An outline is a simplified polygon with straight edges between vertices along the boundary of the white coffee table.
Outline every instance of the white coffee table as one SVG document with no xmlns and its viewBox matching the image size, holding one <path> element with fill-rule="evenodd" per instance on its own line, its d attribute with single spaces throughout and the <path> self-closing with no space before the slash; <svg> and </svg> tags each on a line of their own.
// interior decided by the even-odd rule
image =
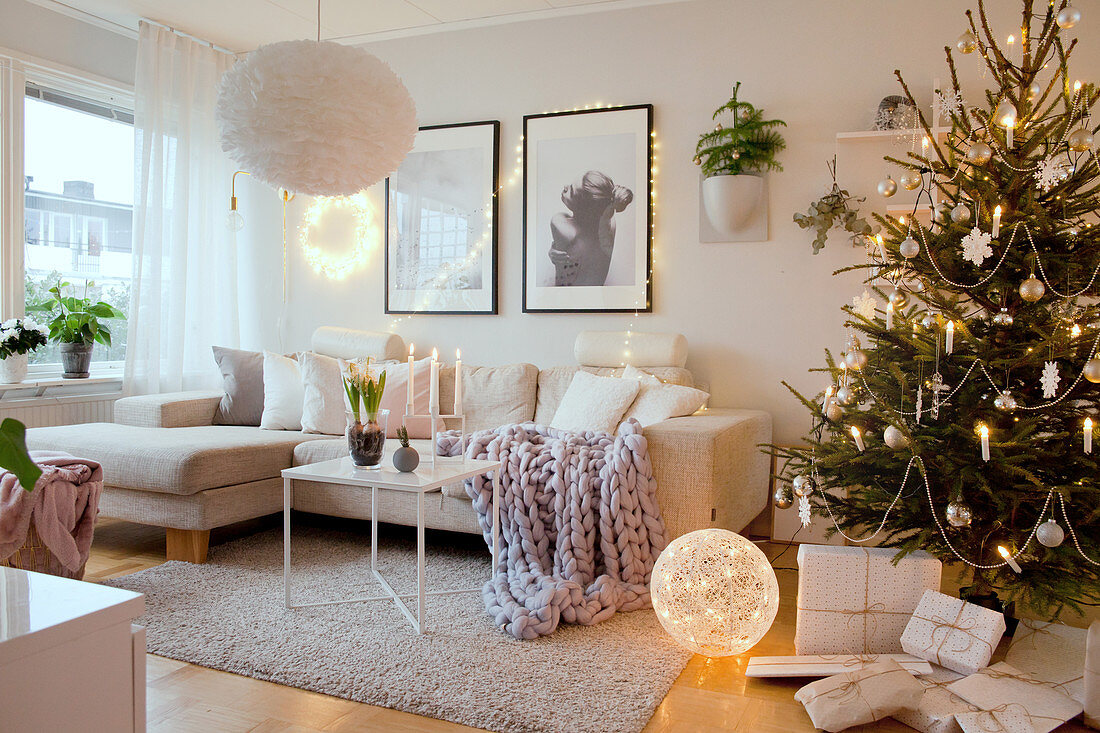
<svg viewBox="0 0 1100 733">
<path fill-rule="evenodd" d="M 393 600 L 418 633 L 423 633 L 425 616 L 425 598 L 429 595 L 441 595 L 482 591 L 478 588 L 425 591 L 425 554 L 424 498 L 426 494 L 441 491 L 442 487 L 468 478 L 491 473 L 493 488 L 492 561 L 490 577 L 495 570 L 499 553 L 499 518 L 498 505 L 500 461 L 464 459 L 440 459 L 433 464 L 423 465 L 414 472 L 404 473 L 388 466 L 372 470 L 355 467 L 348 457 L 283 470 L 284 586 L 286 608 L 293 608 L 384 600 Z M 294 605 L 291 598 L 290 575 L 290 520 L 294 480 L 355 486 L 370 490 L 371 512 L 371 572 L 387 594 L 380 596 L 334 600 Z M 377 569 L 377 540 L 378 536 L 377 493 L 379 489 L 402 492 L 417 503 L 417 608 L 415 617 L 403 599 L 414 598 L 413 594 L 398 595 Z"/>
</svg>

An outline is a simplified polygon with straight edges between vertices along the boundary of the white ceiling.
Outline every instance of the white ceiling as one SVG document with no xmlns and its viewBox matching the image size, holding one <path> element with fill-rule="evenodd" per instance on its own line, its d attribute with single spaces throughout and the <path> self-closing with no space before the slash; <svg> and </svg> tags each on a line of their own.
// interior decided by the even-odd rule
<svg viewBox="0 0 1100 733">
<path fill-rule="evenodd" d="M 135 33 L 140 19 L 147 18 L 236 52 L 248 51 L 266 43 L 303 38 L 315 38 L 317 33 L 317 0 L 30 0 L 41 6 L 128 34 Z M 321 0 L 321 37 L 346 43 L 362 43 L 396 37 L 449 30 L 680 1 L 685 0 Z"/>
</svg>

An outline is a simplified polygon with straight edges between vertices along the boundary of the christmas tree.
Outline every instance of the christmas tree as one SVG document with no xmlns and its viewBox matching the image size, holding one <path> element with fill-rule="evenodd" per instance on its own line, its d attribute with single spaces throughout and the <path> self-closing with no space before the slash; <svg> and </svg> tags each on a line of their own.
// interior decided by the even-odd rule
<svg viewBox="0 0 1100 733">
<path fill-rule="evenodd" d="M 776 154 L 786 147 L 785 141 L 775 128 L 787 125 L 782 120 L 764 120 L 762 111 L 747 102 L 737 100 L 741 82 L 736 82 L 730 100 L 713 112 L 712 119 L 716 120 L 728 113 L 732 113 L 733 125 L 725 126 L 718 122 L 713 131 L 703 134 L 698 141 L 694 161 L 701 166 L 705 176 L 730 175 L 762 172 L 766 170 L 782 170 L 782 166 L 775 159 Z"/>
<path fill-rule="evenodd" d="M 1100 293 L 1100 177 L 1088 115 L 1097 98 L 1097 87 L 1074 80 L 1068 63 L 1078 40 L 1066 37 L 1082 18 L 1065 0 L 1039 4 L 1023 0 L 1021 21 L 1010 42 L 1000 42 L 980 0 L 955 48 L 945 48 L 951 84 L 935 93 L 932 116 L 920 113 L 912 153 L 888 160 L 901 167 L 900 182 L 919 196 L 908 216 L 876 216 L 883 233 L 867 242 L 867 290 L 845 309 L 849 340 L 839 358 L 825 352 L 832 385 L 812 400 L 791 389 L 812 413 L 813 426 L 806 449 L 771 448 L 797 477 L 777 491 L 776 505 L 789 505 L 797 494 L 804 522 L 814 514 L 849 537 L 898 548 L 901 554 L 923 549 L 947 562 L 965 562 L 972 596 L 995 594 L 1048 616 L 1100 600 L 1100 463 L 1092 449 L 1092 425 L 1100 419 L 1100 309 L 1095 300 Z M 984 63 L 989 86 L 982 99 L 964 99 L 955 63 Z M 890 177 L 879 185 L 880 194 L 891 197 L 898 186 Z M 900 72 L 895 72 L 905 96 L 917 104 Z"/>
</svg>

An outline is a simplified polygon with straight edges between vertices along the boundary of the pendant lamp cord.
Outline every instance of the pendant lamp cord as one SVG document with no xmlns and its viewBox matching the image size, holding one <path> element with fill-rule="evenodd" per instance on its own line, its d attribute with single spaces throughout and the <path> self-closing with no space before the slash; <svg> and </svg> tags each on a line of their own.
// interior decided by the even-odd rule
<svg viewBox="0 0 1100 733">
<path fill-rule="evenodd" d="M 321 0 L 318 0 L 317 5 L 317 41 L 320 42 L 321 38 Z"/>
</svg>

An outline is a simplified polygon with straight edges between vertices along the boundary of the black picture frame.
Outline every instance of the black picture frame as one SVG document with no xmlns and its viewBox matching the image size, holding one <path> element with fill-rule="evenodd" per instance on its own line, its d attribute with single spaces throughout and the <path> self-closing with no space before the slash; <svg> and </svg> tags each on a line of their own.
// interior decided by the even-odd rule
<svg viewBox="0 0 1100 733">
<path fill-rule="evenodd" d="M 652 244 L 653 236 L 652 188 L 654 109 L 652 103 L 529 115 L 523 117 L 523 313 L 616 313 L 653 312 Z M 554 243 L 549 243 L 553 221 L 547 216 L 551 208 L 566 208 L 564 204 L 549 205 L 550 183 L 538 180 L 540 174 L 538 152 L 531 149 L 544 141 L 559 143 L 558 150 L 569 151 L 568 139 L 583 142 L 586 138 L 618 134 L 634 136 L 634 173 L 629 184 L 636 206 L 633 221 L 631 282 L 628 293 L 622 285 L 607 285 L 616 266 L 613 250 L 610 263 L 595 267 L 595 279 L 604 273 L 605 285 L 575 285 L 563 281 L 570 277 L 560 264 L 553 264 L 554 273 L 549 272 L 544 261 Z M 580 176 L 587 166 L 578 163 L 574 168 Z M 613 249 L 624 243 L 616 233 Z M 554 285 L 547 284 L 552 273 L 555 279 Z M 540 213 L 539 204 L 544 203 L 545 210 Z M 572 134 L 586 129 L 588 134 Z M 605 123 L 606 132 L 598 132 Z M 536 202 L 541 190 L 542 202 Z M 574 262 L 563 267 L 577 267 Z"/>
<path fill-rule="evenodd" d="M 433 125 L 420 127 L 413 150 L 396 173 L 385 179 L 384 310 L 386 314 L 479 315 L 497 315 L 499 310 L 498 282 L 500 122 L 496 120 Z M 395 218 L 398 207 L 393 200 L 406 178 L 419 189 L 419 184 L 412 180 L 418 175 L 432 175 L 431 162 L 425 154 L 443 152 L 459 153 L 469 148 L 468 142 L 477 142 L 486 150 L 491 146 L 491 171 L 486 180 L 473 182 L 485 202 L 480 209 L 467 209 L 469 216 L 481 216 L 487 210 L 492 212 L 486 243 L 479 250 L 482 254 L 478 271 L 482 286 L 474 290 L 459 288 L 418 288 L 398 287 L 401 277 L 409 277 L 395 261 L 400 259 L 396 250 L 402 243 Z M 408 245 L 419 250 L 420 232 L 417 224 L 416 243 Z M 485 140 L 474 140 L 480 135 L 474 128 L 484 128 Z M 453 190 L 461 183 L 451 175 L 450 185 Z M 478 175 L 467 167 L 463 167 L 463 175 Z M 434 181 L 437 190 L 445 187 L 442 181 Z M 448 148 L 447 144 L 463 144 L 462 148 Z M 447 213 L 439 212 L 445 226 Z M 462 198 L 454 190 L 454 199 Z M 448 161 L 440 160 L 437 167 Z"/>
</svg>

